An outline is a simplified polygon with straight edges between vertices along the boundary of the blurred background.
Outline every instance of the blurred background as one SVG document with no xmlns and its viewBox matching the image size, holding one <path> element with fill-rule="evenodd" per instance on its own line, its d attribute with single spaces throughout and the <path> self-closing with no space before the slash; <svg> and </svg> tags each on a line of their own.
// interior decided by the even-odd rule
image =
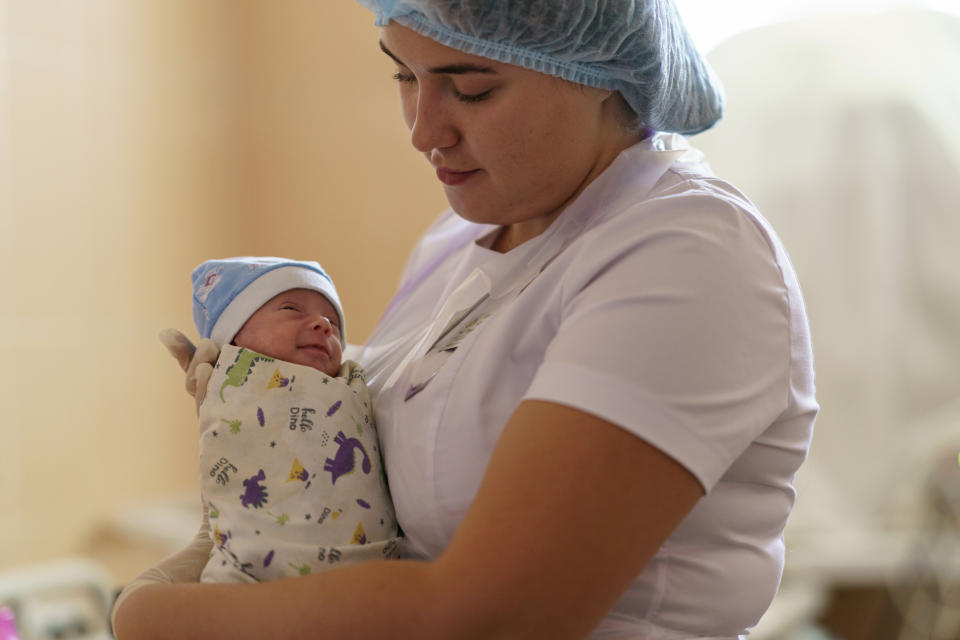
<svg viewBox="0 0 960 640">
<path fill-rule="evenodd" d="M 189 272 L 204 259 L 234 255 L 281 255 L 321 261 L 337 282 L 349 320 L 351 342 L 363 342 L 392 295 L 402 264 L 416 237 L 446 205 L 432 170 L 410 146 L 397 104 L 390 62 L 379 52 L 371 15 L 353 2 L 290 0 L 0 0 L 0 344 L 7 355 L 0 385 L 0 601 L 15 612 L 23 638 L 108 637 L 102 611 L 118 587 L 190 538 L 198 523 L 195 414 L 178 369 L 155 338 L 160 328 L 178 327 L 192 337 Z M 715 129 L 694 138 L 718 173 L 742 188 L 779 229 L 801 276 L 813 330 L 821 410 L 810 460 L 798 478 L 799 500 L 787 534 L 788 562 L 781 593 L 752 638 L 960 638 L 956 509 L 960 501 L 960 256 L 955 247 L 960 228 L 960 1 L 676 0 L 688 26 L 727 86 L 728 116 Z"/>
</svg>

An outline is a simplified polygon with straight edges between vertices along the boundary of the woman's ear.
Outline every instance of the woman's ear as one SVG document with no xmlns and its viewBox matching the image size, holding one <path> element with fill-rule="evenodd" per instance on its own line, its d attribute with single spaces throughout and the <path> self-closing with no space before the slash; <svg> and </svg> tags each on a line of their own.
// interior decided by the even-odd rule
<svg viewBox="0 0 960 640">
<path fill-rule="evenodd" d="M 604 89 L 593 87 L 585 87 L 585 89 L 595 96 L 595 99 L 600 103 L 604 103 L 616 94 L 619 94 L 615 90 Z"/>
<path fill-rule="evenodd" d="M 604 109 L 611 115 L 618 124 L 631 132 L 637 132 L 643 129 L 642 123 L 640 117 L 631 107 L 623 96 L 619 91 L 609 91 L 603 105 Z"/>
</svg>

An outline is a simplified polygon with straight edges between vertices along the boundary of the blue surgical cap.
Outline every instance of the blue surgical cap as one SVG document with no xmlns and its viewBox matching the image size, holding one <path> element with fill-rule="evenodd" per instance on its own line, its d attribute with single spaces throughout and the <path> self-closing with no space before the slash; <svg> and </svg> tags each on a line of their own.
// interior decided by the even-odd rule
<svg viewBox="0 0 960 640">
<path fill-rule="evenodd" d="M 708 129 L 722 117 L 724 98 L 720 83 L 693 44 L 671 0 L 357 0 L 375 13 L 378 27 L 394 21 L 441 44 L 471 54 L 557 76 L 576 83 L 620 92 L 644 125 L 662 131 L 692 134 Z"/>
</svg>

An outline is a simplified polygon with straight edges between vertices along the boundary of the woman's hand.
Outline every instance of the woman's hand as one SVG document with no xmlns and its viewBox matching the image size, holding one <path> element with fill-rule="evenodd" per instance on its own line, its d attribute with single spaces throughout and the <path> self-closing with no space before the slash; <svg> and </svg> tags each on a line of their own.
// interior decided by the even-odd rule
<svg viewBox="0 0 960 640">
<path fill-rule="evenodd" d="M 117 613 L 128 598 L 134 593 L 145 587 L 164 584 L 198 583 L 213 546 L 206 509 L 204 507 L 200 530 L 188 546 L 163 560 L 157 565 L 143 572 L 125 587 L 116 600 L 111 616 L 111 624 L 116 625 Z M 159 335 L 160 340 L 186 373 L 186 389 L 195 399 L 197 411 L 202 401 L 215 363 L 219 355 L 219 349 L 212 340 L 204 339 L 196 346 L 180 332 L 174 329 L 164 329 Z"/>
<path fill-rule="evenodd" d="M 209 558 L 213 545 L 206 509 L 203 509 L 203 516 L 201 526 L 195 537 L 187 547 L 163 560 L 157 565 L 145 571 L 125 586 L 115 601 L 111 616 L 111 624 L 116 630 L 117 613 L 125 602 L 134 592 L 151 585 L 193 583 L 198 582 L 201 574 Z"/>
<path fill-rule="evenodd" d="M 189 394 L 194 397 L 197 411 L 205 396 L 207 385 L 211 376 L 220 351 L 216 344 L 208 338 L 202 339 L 196 346 L 183 334 L 179 331 L 174 329 L 165 329 L 159 333 L 160 340 L 177 361 L 186 374 L 185 386 Z"/>
</svg>

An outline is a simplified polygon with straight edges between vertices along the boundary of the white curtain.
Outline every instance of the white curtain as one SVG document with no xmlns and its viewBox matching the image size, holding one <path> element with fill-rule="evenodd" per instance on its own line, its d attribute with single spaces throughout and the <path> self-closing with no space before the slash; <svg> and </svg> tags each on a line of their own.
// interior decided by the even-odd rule
<svg viewBox="0 0 960 640">
<path fill-rule="evenodd" d="M 908 529 L 918 522 L 923 489 L 938 456 L 957 457 L 960 439 L 960 18 L 930 11 L 900 10 L 869 16 L 810 19 L 760 28 L 735 36 L 709 55 L 728 92 L 728 116 L 716 129 L 694 138 L 718 174 L 741 186 L 781 233 L 801 278 L 813 333 L 821 414 L 817 421 L 810 460 L 798 475 L 799 502 L 787 535 L 830 543 L 822 534 L 832 529 Z"/>
</svg>

